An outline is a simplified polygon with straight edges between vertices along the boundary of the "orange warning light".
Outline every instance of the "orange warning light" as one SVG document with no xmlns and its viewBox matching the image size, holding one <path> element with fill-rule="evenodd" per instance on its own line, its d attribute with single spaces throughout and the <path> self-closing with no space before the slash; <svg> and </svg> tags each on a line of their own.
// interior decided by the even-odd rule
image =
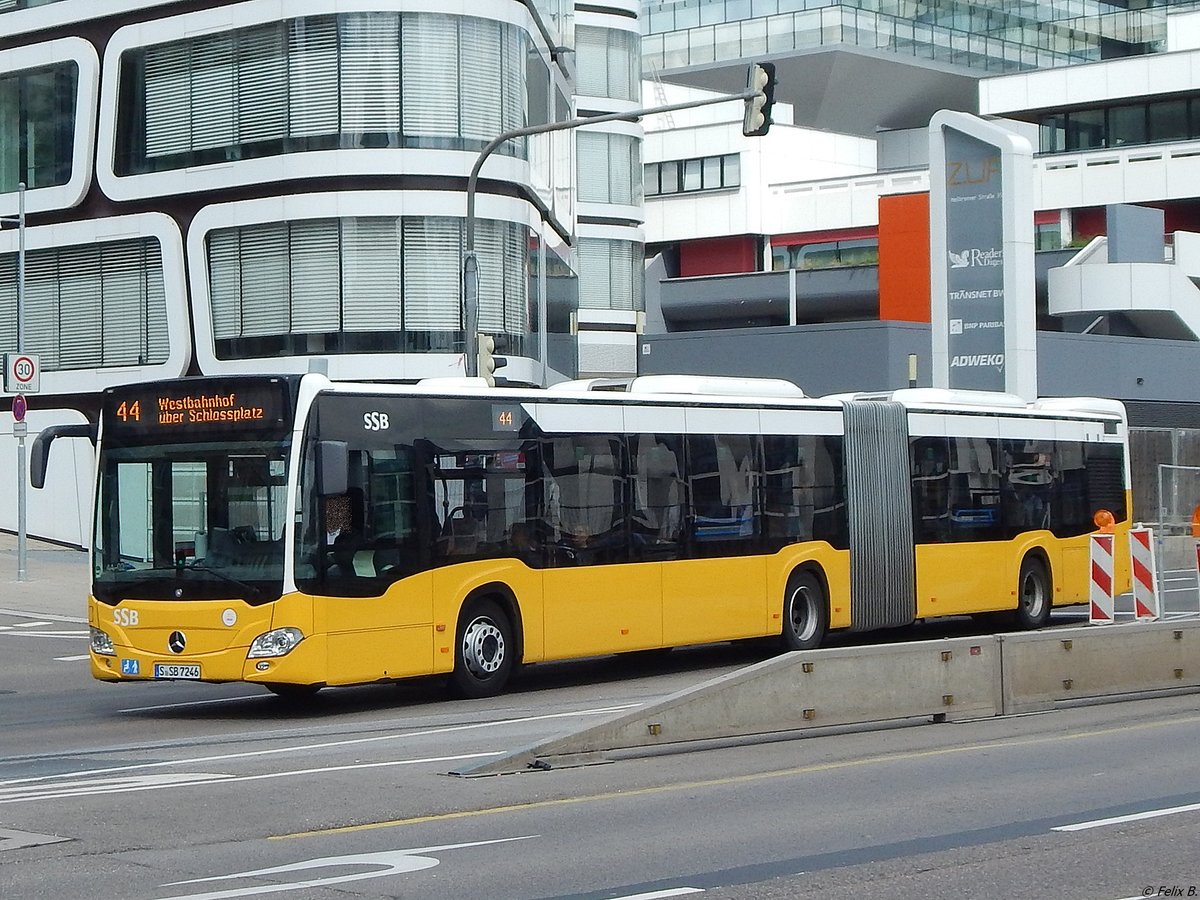
<svg viewBox="0 0 1200 900">
<path fill-rule="evenodd" d="M 1106 509 L 1098 509 L 1093 516 L 1093 521 L 1098 531 L 1105 533 L 1113 533 L 1115 524 L 1115 518 L 1112 512 Z"/>
<path fill-rule="evenodd" d="M 1200 503 L 1194 509 L 1191 522 L 1191 532 L 1193 537 L 1200 538 Z"/>
</svg>

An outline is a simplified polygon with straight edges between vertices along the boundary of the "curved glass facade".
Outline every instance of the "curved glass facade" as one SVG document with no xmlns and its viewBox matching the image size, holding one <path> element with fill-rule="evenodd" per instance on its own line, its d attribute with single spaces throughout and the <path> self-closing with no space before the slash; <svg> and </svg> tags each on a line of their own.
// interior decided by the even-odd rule
<svg viewBox="0 0 1200 900">
<path fill-rule="evenodd" d="M 640 100 L 641 58 L 640 35 L 635 32 L 592 26 L 576 26 L 577 90 L 580 95 L 632 101 Z"/>
<path fill-rule="evenodd" d="M 581 237 L 578 242 L 579 264 L 579 306 L 583 308 L 645 311 L 644 281 L 644 247 L 640 242 L 602 238 Z"/>
<path fill-rule="evenodd" d="M 420 352 L 463 352 L 463 341 L 458 261 L 463 253 L 463 219 L 437 216 L 366 216 L 276 222 L 213 230 L 207 238 L 211 306 L 216 354 L 221 359 L 255 358 L 273 355 Z M 483 220 L 477 222 L 476 247 L 481 272 L 479 330 L 506 337 L 505 353 L 535 355 L 536 347 L 522 347 L 530 331 L 527 268 L 528 227 L 510 222 Z"/>
<path fill-rule="evenodd" d="M 117 120 L 116 174 L 131 175 L 315 150 L 375 148 L 426 148 L 478 151 L 498 133 L 525 125 L 527 104 L 525 82 L 529 36 L 515 25 L 477 18 L 425 13 L 368 12 L 304 17 L 183 39 L 128 51 L 122 57 Z M 525 157 L 525 142 L 514 140 L 497 152 Z"/>
<path fill-rule="evenodd" d="M 642 204 L 643 197 L 641 150 L 641 139 L 630 135 L 581 130 L 577 136 L 578 200 L 585 202 L 597 202 L 628 205 Z"/>
</svg>

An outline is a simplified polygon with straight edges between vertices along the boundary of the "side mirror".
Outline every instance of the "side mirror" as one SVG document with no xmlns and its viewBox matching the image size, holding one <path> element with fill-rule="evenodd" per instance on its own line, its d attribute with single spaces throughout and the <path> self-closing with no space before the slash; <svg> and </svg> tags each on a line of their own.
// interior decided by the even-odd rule
<svg viewBox="0 0 1200 900">
<path fill-rule="evenodd" d="M 316 445 L 316 466 L 317 492 L 323 496 L 331 496 L 345 493 L 348 489 L 349 469 L 349 457 L 348 444 L 343 441 L 318 441 Z"/>
<path fill-rule="evenodd" d="M 93 426 L 89 424 L 81 425 L 61 425 L 51 426 L 42 430 L 33 441 L 30 453 L 30 484 L 37 489 L 43 489 L 47 470 L 49 453 L 52 442 L 58 438 L 79 437 L 88 438 L 94 445 L 96 441 L 96 432 Z"/>
</svg>

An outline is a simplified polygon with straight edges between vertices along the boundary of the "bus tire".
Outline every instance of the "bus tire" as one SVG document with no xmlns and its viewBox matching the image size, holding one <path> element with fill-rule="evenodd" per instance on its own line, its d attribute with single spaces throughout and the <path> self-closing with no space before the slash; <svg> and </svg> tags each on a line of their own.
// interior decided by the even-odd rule
<svg viewBox="0 0 1200 900">
<path fill-rule="evenodd" d="M 798 570 L 789 578 L 783 605 L 783 623 L 781 637 L 782 648 L 786 651 L 814 649 L 819 647 L 824 638 L 828 625 L 828 606 L 821 580 L 810 570 Z"/>
<path fill-rule="evenodd" d="M 1027 555 L 1022 562 L 1018 578 L 1017 605 L 1014 616 L 1017 627 L 1030 630 L 1044 627 L 1049 620 L 1052 603 L 1052 583 L 1045 563 L 1039 556 Z"/>
<path fill-rule="evenodd" d="M 460 616 L 456 636 L 454 668 L 450 679 L 455 693 L 464 698 L 480 698 L 496 695 L 504 689 L 514 668 L 516 648 L 511 621 L 498 604 L 489 599 L 477 599 L 466 604 Z"/>
</svg>

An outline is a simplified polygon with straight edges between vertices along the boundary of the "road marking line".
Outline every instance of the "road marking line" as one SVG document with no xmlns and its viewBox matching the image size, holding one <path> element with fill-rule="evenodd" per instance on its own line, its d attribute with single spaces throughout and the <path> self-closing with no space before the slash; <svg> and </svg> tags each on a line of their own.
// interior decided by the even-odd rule
<svg viewBox="0 0 1200 900">
<path fill-rule="evenodd" d="M 184 766 L 296 752 L 302 752 L 391 740 L 405 740 L 413 738 L 500 726 L 621 711 L 631 708 L 637 704 L 571 712 L 566 712 L 428 729 L 421 731 L 391 734 L 372 737 L 318 743 L 177 760 L 167 760 L 90 770 L 88 775 L 104 775 L 159 767 Z M 13 785 L 58 779 L 65 777 L 60 774 L 0 780 L 0 788 Z M 139 749 L 147 750 L 156 748 L 148 746 Z"/>
<path fill-rule="evenodd" d="M 39 785 L 18 785 L 10 789 L 0 788 L 0 805 L 15 803 L 127 793 L 161 789 L 221 784 L 376 768 L 452 762 L 503 755 L 503 750 L 441 757 L 407 759 L 323 767 L 250 775 L 233 775 L 222 773 L 183 773 L 133 776 L 122 780 L 88 778 L 82 781 Z"/>
<path fill-rule="evenodd" d="M 53 658 L 57 661 L 70 662 L 81 661 L 89 659 L 89 654 L 85 654 L 81 655 L 61 657 Z"/>
<path fill-rule="evenodd" d="M 87 618 L 48 614 L 44 613 L 39 615 L 35 615 L 27 612 L 4 608 L 0 608 L 0 615 L 26 619 L 43 619 L 55 622 L 60 622 L 82 624 L 87 624 Z"/>
<path fill-rule="evenodd" d="M 1116 824 L 1138 821 L 1194 811 L 1200 811 L 1200 803 L 1183 806 L 1153 810 L 1145 812 L 1054 827 L 1052 831 L 1067 832 L 1074 832 Z"/>
<path fill-rule="evenodd" d="M 204 700 L 131 708 L 123 708 L 116 711 L 123 713 L 161 710 L 212 704 L 218 704 L 245 700 L 260 699 L 267 700 L 271 698 L 271 694 L 255 694 L 225 698 L 216 698 Z"/>
<path fill-rule="evenodd" d="M 321 836 L 446 821 L 589 802 L 636 798 L 711 787 L 730 786 L 787 777 L 863 767 L 875 764 L 920 759 L 928 759 L 969 752 L 988 752 L 1013 747 L 1033 746 L 1112 734 L 1200 722 L 1200 715 L 1160 721 L 1120 726 L 1066 735 L 1056 734 L 1043 737 L 941 748 L 933 750 L 886 754 L 861 759 L 799 766 L 781 770 L 670 784 L 645 788 L 490 807 L 322 829 L 312 831 L 269 836 L 268 841 Z"/>
<path fill-rule="evenodd" d="M 56 631 L 52 632 L 46 631 L 33 631 L 17 632 L 8 628 L 9 632 L 22 636 L 44 638 L 68 638 L 75 639 L 88 637 L 88 632 L 78 631 Z M 5 631 L 4 626 L 0 626 L 0 631 Z"/>
<path fill-rule="evenodd" d="M 611 900 L 659 900 L 659 898 L 667 898 L 699 893 L 703 893 L 704 889 L 689 887 L 680 887 L 682 888 L 669 889 L 614 898 Z"/>
<path fill-rule="evenodd" d="M 517 837 L 408 849 L 325 857 L 225 875 L 174 882 L 162 886 L 169 887 L 251 879 L 271 881 L 266 884 L 176 896 L 167 900 L 227 900 L 231 898 L 315 888 L 394 875 L 401 875 L 434 867 L 440 864 L 440 859 L 425 854 L 451 850 L 499 844 L 531 839 L 539 835 L 525 835 Z M 267 877 L 324 869 L 350 869 L 352 871 L 318 877 L 304 877 L 300 882 Z M 371 871 L 353 871 L 358 866 L 368 867 Z"/>
</svg>

